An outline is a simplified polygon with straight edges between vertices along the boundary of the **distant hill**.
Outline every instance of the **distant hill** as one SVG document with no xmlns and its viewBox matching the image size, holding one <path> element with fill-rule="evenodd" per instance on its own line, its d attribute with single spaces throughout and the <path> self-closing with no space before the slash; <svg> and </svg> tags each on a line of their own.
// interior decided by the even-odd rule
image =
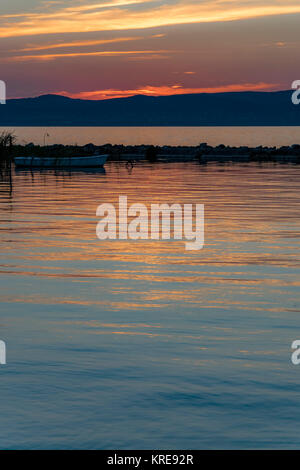
<svg viewBox="0 0 300 470">
<path fill-rule="evenodd" d="M 280 91 L 278 92 L 246 92 L 189 94 L 154 97 L 139 95 L 127 98 L 120 98 L 96 101 L 72 99 L 57 95 L 45 95 L 33 98 L 7 100 L 7 105 L 0 105 L 0 126 L 300 126 L 300 106 L 293 105 L 291 101 L 292 91 Z"/>
</svg>

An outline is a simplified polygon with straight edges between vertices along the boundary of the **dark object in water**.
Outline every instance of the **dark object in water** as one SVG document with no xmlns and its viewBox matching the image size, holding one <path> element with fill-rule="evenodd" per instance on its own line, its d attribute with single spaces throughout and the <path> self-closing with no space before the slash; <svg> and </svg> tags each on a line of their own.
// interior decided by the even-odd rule
<svg viewBox="0 0 300 470">
<path fill-rule="evenodd" d="M 153 162 L 157 161 L 157 156 L 158 152 L 157 148 L 153 146 L 149 146 L 146 150 L 145 156 L 148 161 Z"/>
<path fill-rule="evenodd" d="M 104 165 L 107 159 L 108 155 L 94 155 L 92 156 L 85 156 L 81 157 L 79 156 L 54 158 L 56 157 L 43 157 L 45 158 L 37 157 L 14 157 L 15 166 L 20 167 L 51 168 L 95 168 L 100 167 Z"/>
</svg>

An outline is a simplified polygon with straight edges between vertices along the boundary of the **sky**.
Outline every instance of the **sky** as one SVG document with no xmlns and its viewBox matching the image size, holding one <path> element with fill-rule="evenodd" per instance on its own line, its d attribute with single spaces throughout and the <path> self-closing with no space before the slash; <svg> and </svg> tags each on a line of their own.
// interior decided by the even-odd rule
<svg viewBox="0 0 300 470">
<path fill-rule="evenodd" d="M 300 20 L 300 0 L 240 0 L 85 0 L 0 0 L 0 80 L 6 81 L 8 98 L 30 97 L 50 93 L 85 99 L 105 99 L 142 94 L 157 96 L 184 93 L 215 92 L 251 90 L 266 91 L 290 89 L 292 81 L 298 79 L 300 42 L 299 28 Z"/>
</svg>

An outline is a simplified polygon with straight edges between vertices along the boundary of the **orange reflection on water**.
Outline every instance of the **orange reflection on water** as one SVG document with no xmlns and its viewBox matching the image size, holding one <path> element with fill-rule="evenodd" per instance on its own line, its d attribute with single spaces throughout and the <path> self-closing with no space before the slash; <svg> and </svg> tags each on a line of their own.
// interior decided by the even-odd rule
<svg viewBox="0 0 300 470">
<path fill-rule="evenodd" d="M 171 303 L 185 305 L 189 303 L 217 308 L 217 304 L 245 306 L 240 296 L 256 293 L 258 310 L 263 288 L 275 289 L 299 286 L 299 282 L 290 271 L 283 277 L 276 274 L 277 267 L 292 269 L 298 267 L 299 227 L 298 217 L 300 205 L 298 185 L 299 167 L 290 165 L 254 164 L 221 165 L 210 164 L 205 166 L 191 163 L 137 163 L 129 174 L 124 163 L 107 163 L 105 173 L 91 172 L 78 172 L 74 173 L 49 171 L 37 172 L 22 171 L 13 174 L 13 186 L 9 196 L 1 192 L 1 239 L 5 252 L 5 260 L 0 267 L 1 273 L 17 277 L 22 276 L 68 283 L 68 291 L 57 296 L 56 302 L 85 305 L 105 305 L 115 309 L 131 309 L 162 308 Z M 186 252 L 184 241 L 122 240 L 99 241 L 96 236 L 96 207 L 102 203 L 111 203 L 118 207 L 118 195 L 128 195 L 128 204 L 140 202 L 149 207 L 153 203 L 205 204 L 205 246 L 201 251 Z M 53 301 L 43 294 L 43 301 L 36 292 L 36 302 Z M 236 289 L 239 289 L 239 299 L 234 300 Z M 255 308 L 247 298 L 245 305 Z M 79 281 L 81 285 L 80 294 L 76 293 Z"/>
</svg>

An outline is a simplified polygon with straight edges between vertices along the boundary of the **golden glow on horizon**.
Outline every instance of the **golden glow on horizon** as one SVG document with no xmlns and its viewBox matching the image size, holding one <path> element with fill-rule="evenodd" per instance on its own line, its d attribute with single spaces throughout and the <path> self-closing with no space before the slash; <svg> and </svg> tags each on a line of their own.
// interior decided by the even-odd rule
<svg viewBox="0 0 300 470">
<path fill-rule="evenodd" d="M 256 91 L 271 90 L 276 88 L 279 84 L 259 82 L 257 83 L 231 84 L 217 87 L 197 88 L 186 88 L 177 84 L 170 86 L 146 86 L 130 90 L 117 90 L 111 89 L 81 92 L 77 93 L 71 93 L 64 91 L 56 93 L 58 94 L 72 98 L 80 99 L 97 100 L 125 97 L 127 97 L 140 94 L 152 96 L 166 96 L 178 94 L 209 93 L 247 91 Z"/>
<path fill-rule="evenodd" d="M 199 3 L 181 1 L 173 4 L 155 5 L 147 0 L 120 0 L 120 1 L 101 4 L 80 5 L 76 7 L 61 8 L 57 5 L 58 11 L 45 13 L 28 13 L 13 15 L 1 15 L 2 23 L 0 27 L 0 37 L 12 37 L 30 35 L 102 31 L 124 30 L 148 28 L 171 25 L 228 21 L 232 21 L 274 15 L 300 13 L 300 5 L 298 0 L 278 1 L 274 6 L 273 2 L 266 1 L 264 5 L 256 0 L 250 3 L 245 0 L 239 1 L 235 0 L 228 2 L 217 0 L 209 0 Z M 149 8 L 134 9 L 135 4 L 145 4 Z"/>
</svg>

